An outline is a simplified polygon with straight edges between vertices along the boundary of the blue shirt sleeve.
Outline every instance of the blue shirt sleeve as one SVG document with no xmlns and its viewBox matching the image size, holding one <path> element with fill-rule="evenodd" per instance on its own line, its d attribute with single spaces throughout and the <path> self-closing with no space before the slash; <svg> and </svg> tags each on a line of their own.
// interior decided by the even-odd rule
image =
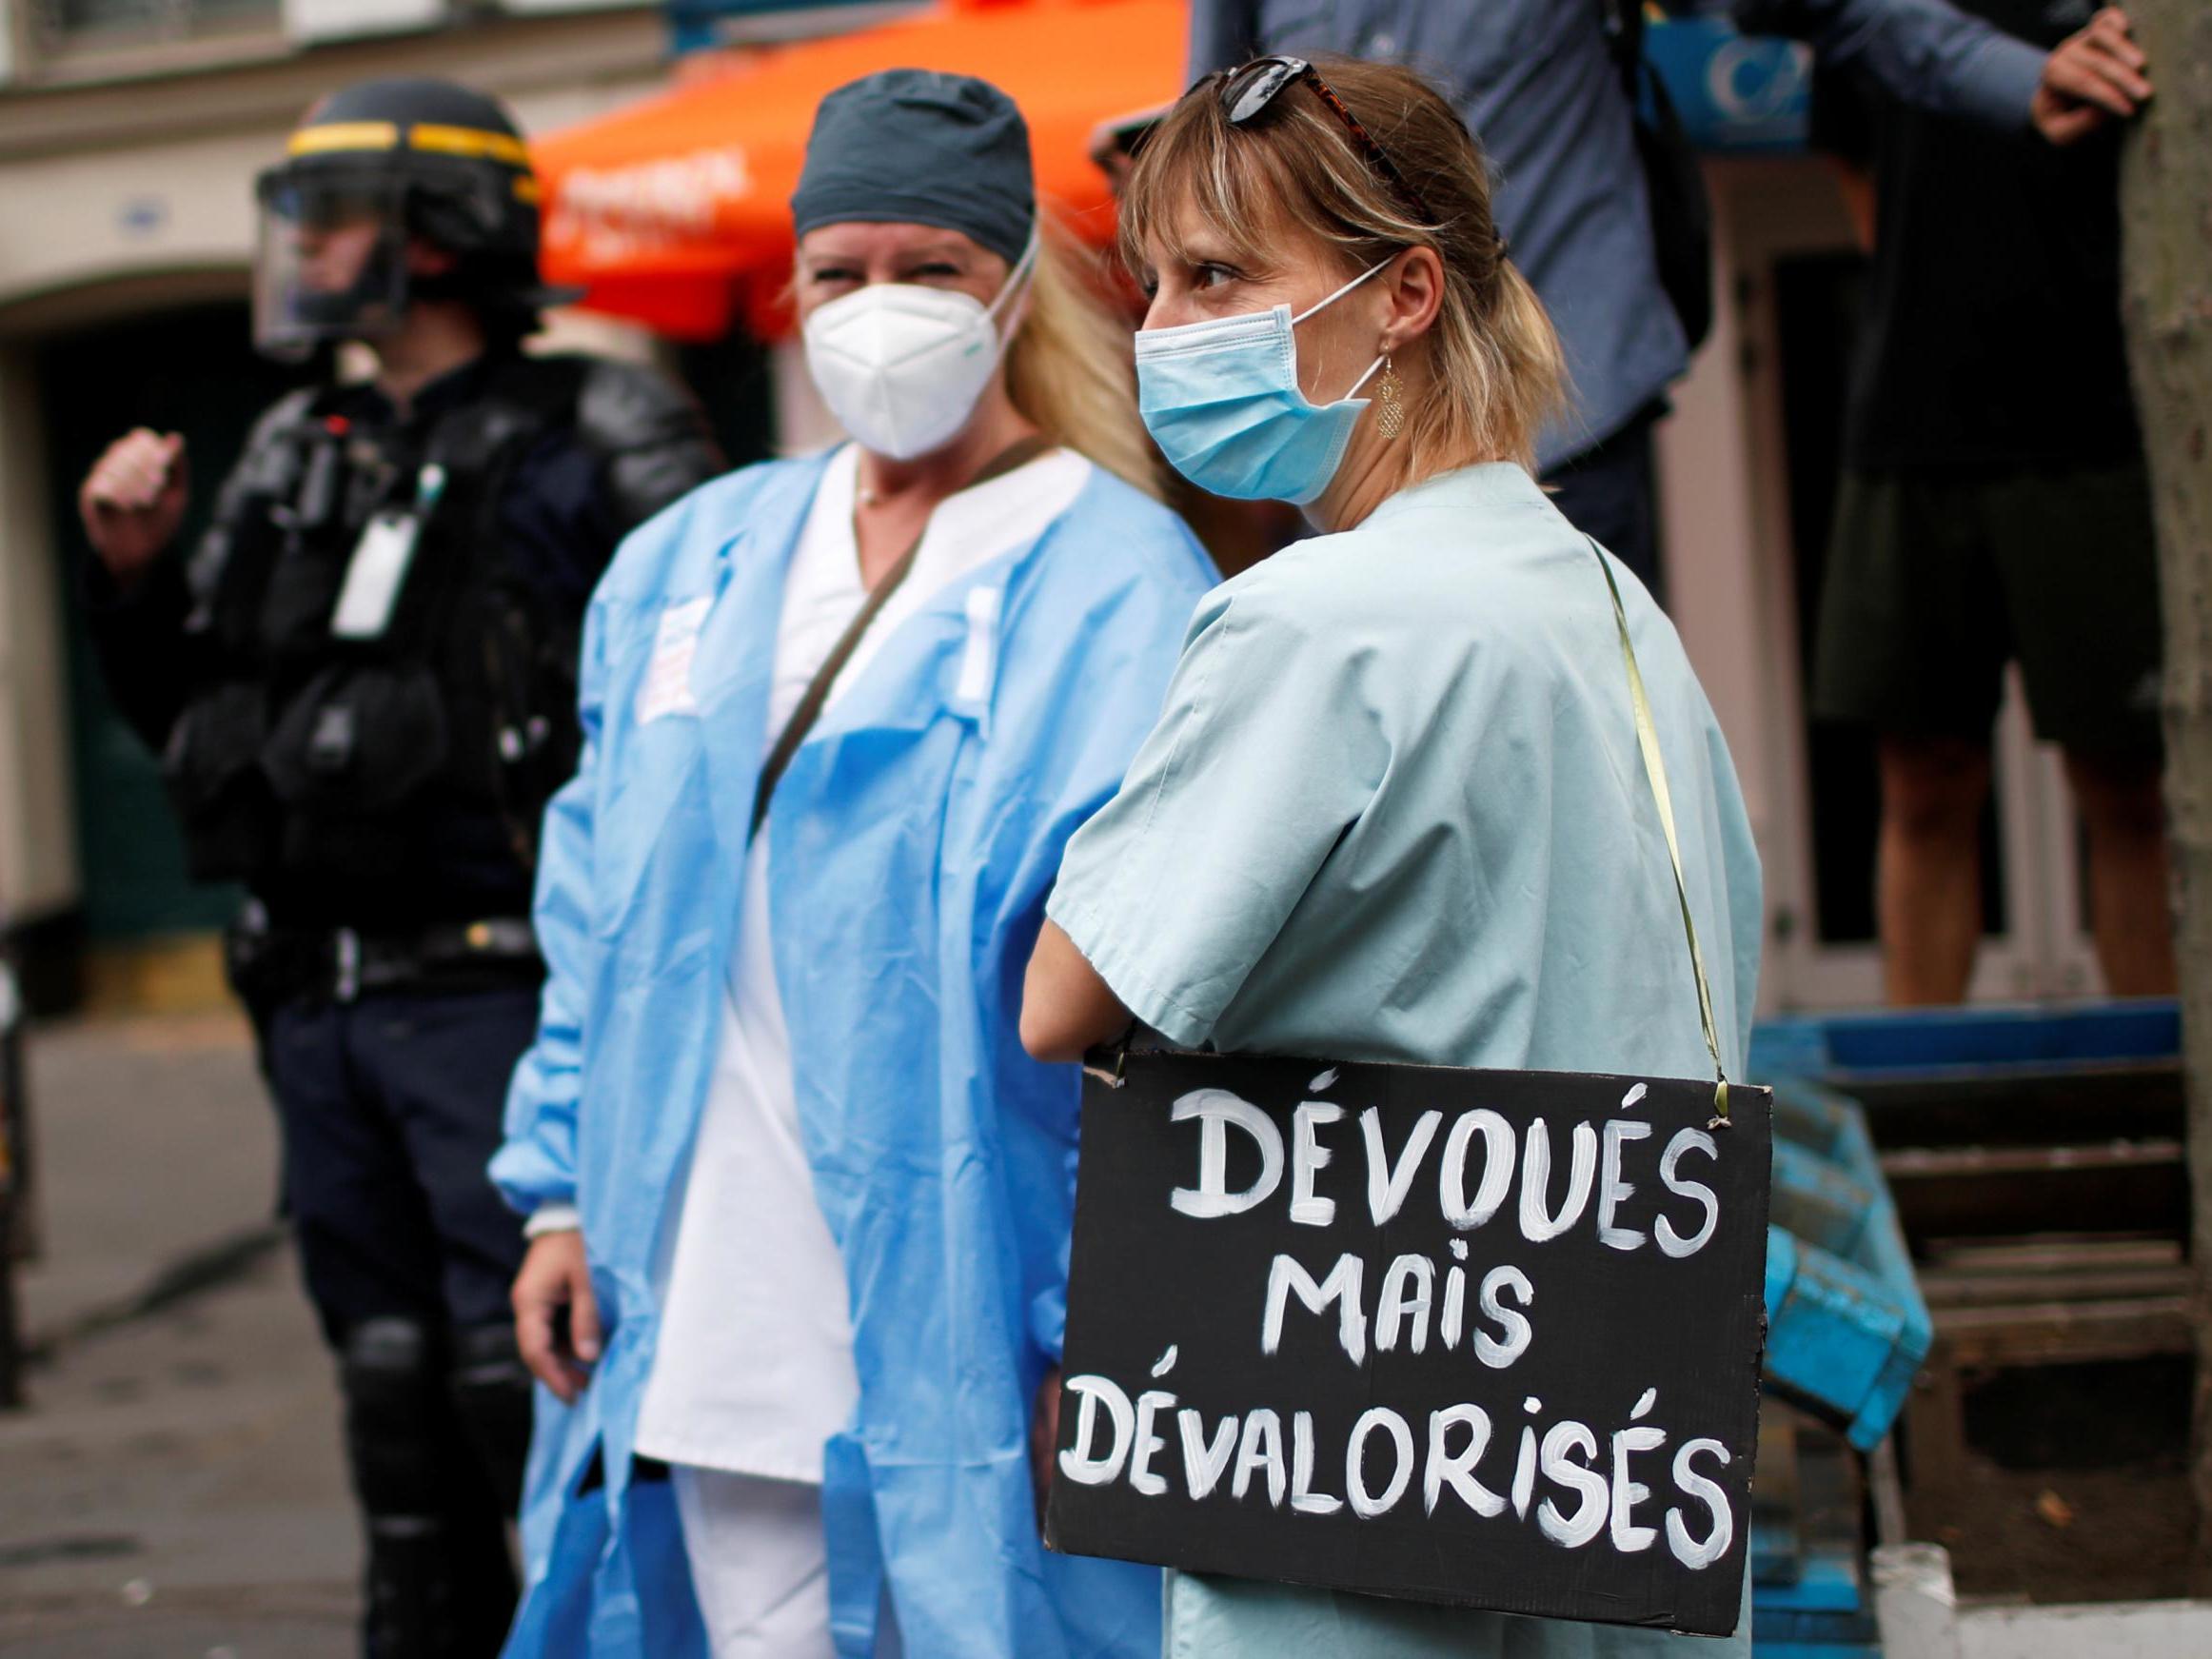
<svg viewBox="0 0 2212 1659">
<path fill-rule="evenodd" d="M 1259 24 L 1256 0 L 1192 0 L 1189 10 L 1187 81 L 1193 81 L 1212 71 L 1239 65 L 1259 50 Z"/>
<path fill-rule="evenodd" d="M 1942 0 L 1736 0 L 1733 15 L 1746 32 L 1785 34 L 1808 41 L 1827 64 L 1864 70 L 1899 100 L 1943 114 L 1962 115 L 2000 128 L 2024 128 L 2047 53 Z"/>
<path fill-rule="evenodd" d="M 1047 911 L 1133 1014 L 1179 1044 L 1204 1043 L 1340 839 L 1373 799 L 1388 762 L 1388 746 L 1360 690 L 1357 660 L 1326 644 L 1280 598 L 1248 585 L 1230 598 L 1219 591 L 1200 606 L 1161 713 L 1115 798 L 1072 839 Z"/>
</svg>

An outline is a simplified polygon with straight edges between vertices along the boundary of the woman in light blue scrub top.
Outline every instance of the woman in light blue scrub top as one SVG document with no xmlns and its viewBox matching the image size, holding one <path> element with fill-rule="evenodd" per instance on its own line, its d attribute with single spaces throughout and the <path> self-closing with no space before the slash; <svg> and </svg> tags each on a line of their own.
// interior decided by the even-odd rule
<svg viewBox="0 0 2212 1659">
<path fill-rule="evenodd" d="M 1758 860 L 1727 745 L 1672 627 L 1640 584 L 1563 518 L 1530 476 L 1532 439 L 1562 395 L 1561 354 L 1548 319 L 1493 229 L 1481 152 L 1442 96 L 1408 69 L 1338 61 L 1263 60 L 1195 87 L 1147 143 L 1124 203 L 1125 243 L 1153 300 L 1136 350 L 1147 425 L 1175 465 L 1209 490 L 1300 503 L 1317 533 L 1218 587 L 1198 606 L 1158 721 L 1116 796 L 1070 842 L 1027 978 L 1021 1035 L 1037 1057 L 1066 1058 L 1142 1020 L 1182 1045 L 1356 1060 L 1695 1076 L 1711 1073 L 1669 853 L 1644 764 L 1605 564 L 1618 583 L 1672 793 L 1688 902 L 1704 943 L 1720 1053 L 1732 1072 L 1744 1064 L 1762 931 Z M 1749 1653 L 1748 1618 L 1728 1640 L 1454 1610 L 1272 1584 L 1171 1574 L 1165 1641 L 1174 1657 L 1624 1659 L 1681 1648 L 1708 1659 Z"/>
</svg>

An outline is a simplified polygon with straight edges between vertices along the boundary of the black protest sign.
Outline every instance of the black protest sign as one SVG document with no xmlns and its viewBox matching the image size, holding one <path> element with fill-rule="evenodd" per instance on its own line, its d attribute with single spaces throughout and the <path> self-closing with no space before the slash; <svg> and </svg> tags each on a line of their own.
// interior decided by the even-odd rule
<svg viewBox="0 0 2212 1659">
<path fill-rule="evenodd" d="M 1749 1535 L 1770 1161 L 1770 1095 L 1734 1086 L 1728 1125 L 1713 1125 L 1713 1085 L 1686 1080 L 1135 1053 L 1121 1085 L 1085 1083 L 1062 1403 L 1047 1534 L 1055 1549 L 1175 1567 L 1533 1615 L 1727 1634 L 1735 1629 Z"/>
</svg>

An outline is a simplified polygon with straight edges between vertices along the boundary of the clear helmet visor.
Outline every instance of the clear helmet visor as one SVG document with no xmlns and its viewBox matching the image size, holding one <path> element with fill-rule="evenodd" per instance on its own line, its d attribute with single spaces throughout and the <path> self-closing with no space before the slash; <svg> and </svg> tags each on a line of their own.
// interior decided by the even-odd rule
<svg viewBox="0 0 2212 1659">
<path fill-rule="evenodd" d="M 257 348 L 280 359 L 303 357 L 323 342 L 370 339 L 397 327 L 407 306 L 407 234 L 403 180 L 321 169 L 311 173 L 281 168 L 262 177 L 254 291 L 254 336 Z"/>
</svg>

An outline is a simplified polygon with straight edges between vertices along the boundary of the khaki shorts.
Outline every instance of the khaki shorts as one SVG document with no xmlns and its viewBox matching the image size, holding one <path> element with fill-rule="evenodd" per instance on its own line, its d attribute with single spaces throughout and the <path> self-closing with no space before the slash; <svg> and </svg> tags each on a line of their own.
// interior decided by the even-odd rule
<svg viewBox="0 0 2212 1659">
<path fill-rule="evenodd" d="M 1814 711 L 1821 719 L 1867 725 L 1887 736 L 1948 736 L 1986 742 L 2001 698 L 2005 664 L 2019 661 L 2036 734 L 2080 754 L 2119 758 L 2158 754 L 2161 643 L 2156 558 L 2147 479 L 2140 464 L 2112 469 L 2012 473 L 1965 478 L 1847 472 L 1841 484 L 1820 610 L 1813 689 Z"/>
</svg>

